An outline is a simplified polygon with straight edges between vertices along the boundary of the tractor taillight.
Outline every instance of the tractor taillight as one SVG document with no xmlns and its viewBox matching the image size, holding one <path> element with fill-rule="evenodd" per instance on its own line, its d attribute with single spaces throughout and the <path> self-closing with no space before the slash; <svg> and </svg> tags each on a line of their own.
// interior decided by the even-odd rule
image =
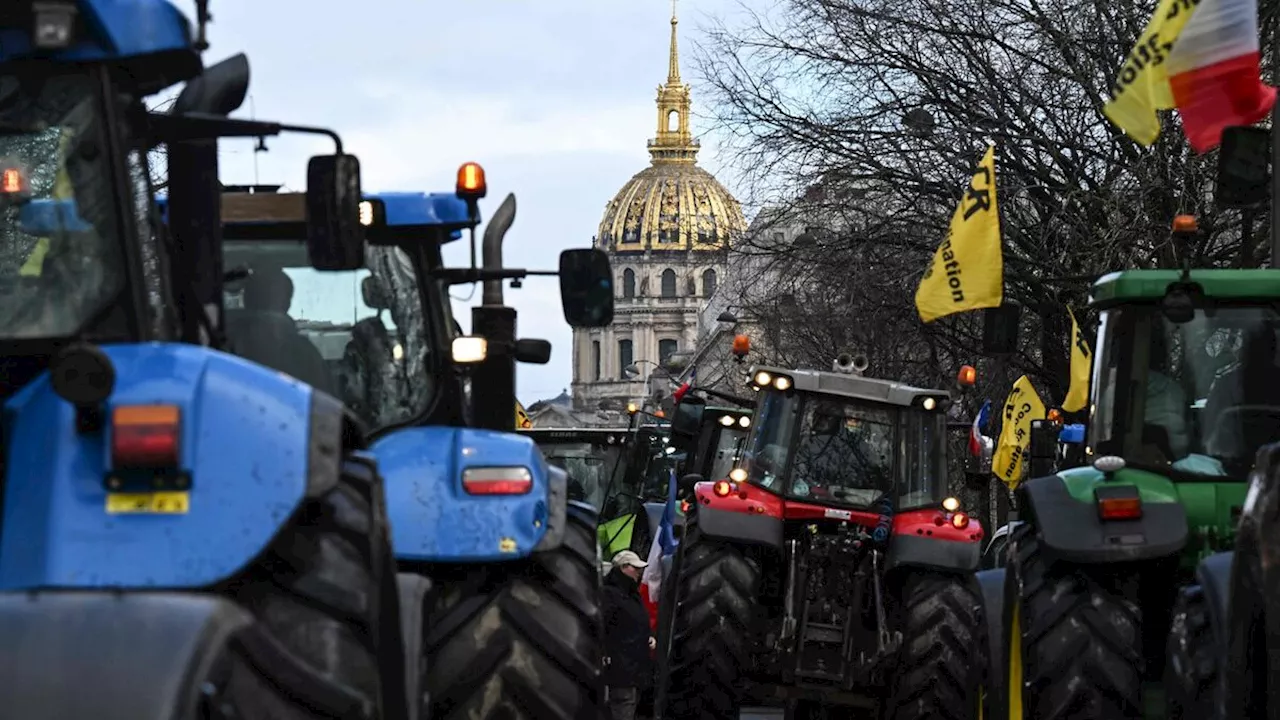
<svg viewBox="0 0 1280 720">
<path fill-rule="evenodd" d="M 951 517 L 951 523 L 956 529 L 960 529 L 962 530 L 968 527 L 970 520 L 969 516 L 963 512 L 955 512 Z"/>
<path fill-rule="evenodd" d="M 1098 503 L 1098 509 L 1099 517 L 1104 520 L 1125 520 L 1138 519 L 1142 517 L 1141 497 L 1117 497 L 1115 498 L 1099 498 Z"/>
<path fill-rule="evenodd" d="M 1131 485 L 1120 485 L 1102 484 L 1095 488 L 1094 493 L 1097 504 L 1097 511 L 1100 519 L 1105 521 L 1126 520 L 1138 519 L 1142 517 L 1142 503 L 1140 494 L 1137 488 Z"/>
<path fill-rule="evenodd" d="M 732 493 L 733 489 L 733 485 L 728 480 L 719 480 L 714 483 L 713 488 L 713 493 L 719 497 L 726 497 Z"/>
<path fill-rule="evenodd" d="M 519 495 L 528 493 L 532 487 L 532 476 L 527 467 L 481 467 L 464 469 L 462 479 L 463 487 L 466 492 L 473 495 Z"/>
<path fill-rule="evenodd" d="M 167 405 L 117 406 L 112 413 L 111 436 L 111 455 L 113 467 L 118 469 L 176 468 L 179 464 L 181 424 L 179 407 Z"/>
</svg>

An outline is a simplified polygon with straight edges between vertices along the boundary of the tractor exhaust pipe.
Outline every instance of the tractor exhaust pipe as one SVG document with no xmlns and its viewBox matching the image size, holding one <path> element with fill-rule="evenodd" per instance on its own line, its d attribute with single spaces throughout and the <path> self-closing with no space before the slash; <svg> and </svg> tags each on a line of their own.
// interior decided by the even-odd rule
<svg viewBox="0 0 1280 720">
<path fill-rule="evenodd" d="M 483 281 L 482 304 L 472 309 L 472 333 L 488 339 L 488 355 L 475 370 L 471 395 L 472 420 L 475 427 L 510 432 L 516 429 L 516 310 L 503 304 L 503 280 L 496 279 Z M 509 193 L 485 227 L 482 243 L 482 261 L 484 270 L 499 270 L 503 268 L 502 245 L 506 234 L 514 221 L 516 209 L 515 195 Z"/>
</svg>

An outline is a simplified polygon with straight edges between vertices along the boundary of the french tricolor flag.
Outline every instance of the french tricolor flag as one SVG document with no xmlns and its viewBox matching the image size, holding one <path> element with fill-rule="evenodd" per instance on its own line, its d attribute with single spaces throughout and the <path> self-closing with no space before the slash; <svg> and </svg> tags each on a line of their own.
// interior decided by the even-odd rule
<svg viewBox="0 0 1280 720">
<path fill-rule="evenodd" d="M 670 469 L 667 501 L 656 533 L 653 539 L 641 581 L 646 608 L 649 612 L 651 628 L 656 628 L 658 605 L 662 584 L 665 574 L 664 560 L 669 562 L 675 551 L 678 542 L 675 537 L 674 524 L 677 514 L 677 486 L 675 469 Z"/>
<path fill-rule="evenodd" d="M 1201 0 L 1174 42 L 1168 57 L 1168 75 L 1174 101 L 1180 115 L 1188 141 L 1196 152 L 1204 153 L 1218 146 L 1225 127 L 1256 124 L 1267 116 L 1276 100 L 1276 89 L 1261 82 L 1257 0 Z"/>
<path fill-rule="evenodd" d="M 984 403 L 973 422 L 969 439 L 969 449 L 972 455 L 981 457 L 983 448 L 982 433 L 988 423 L 992 402 L 988 399 Z"/>
<path fill-rule="evenodd" d="M 692 390 L 696 383 L 696 366 L 691 370 L 689 379 L 676 390 L 672 396 L 675 404 L 679 404 L 687 393 Z"/>
</svg>

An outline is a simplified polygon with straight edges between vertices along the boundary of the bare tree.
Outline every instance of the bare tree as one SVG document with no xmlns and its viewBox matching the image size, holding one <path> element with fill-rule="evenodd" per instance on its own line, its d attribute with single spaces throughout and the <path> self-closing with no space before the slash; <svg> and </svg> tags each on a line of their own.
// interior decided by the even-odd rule
<svg viewBox="0 0 1280 720">
<path fill-rule="evenodd" d="M 1175 265 L 1168 229 L 1175 213 L 1197 213 L 1205 233 L 1191 260 L 1197 265 L 1258 264 L 1254 243 L 1242 243 L 1238 216 L 1212 211 L 1209 160 L 1191 154 L 1174 119 L 1166 117 L 1160 141 L 1146 150 L 1121 134 L 1101 113 L 1113 77 L 1153 8 L 1094 0 L 782 0 L 769 12 L 751 12 L 742 26 L 713 25 L 697 56 L 710 96 L 713 124 L 728 138 L 727 155 L 748 183 L 748 205 L 789 199 L 786 212 L 817 218 L 800 242 L 762 242 L 772 234 L 761 220 L 735 254 L 767 257 L 768 281 L 754 279 L 755 296 L 742 301 L 759 320 L 766 343 L 782 362 L 824 366 L 838 350 L 863 351 L 877 374 L 936 384 L 948 381 L 957 366 L 980 356 L 981 326 L 974 312 L 923 325 L 914 312 L 913 293 L 988 140 L 997 143 L 998 193 L 1004 242 L 1005 298 L 1025 307 L 1021 353 L 1002 362 L 984 361 L 987 395 L 1001 395 L 1018 374 L 1029 373 L 1056 403 L 1067 391 L 1067 305 L 1083 313 L 1090 278 L 1112 269 Z"/>
</svg>

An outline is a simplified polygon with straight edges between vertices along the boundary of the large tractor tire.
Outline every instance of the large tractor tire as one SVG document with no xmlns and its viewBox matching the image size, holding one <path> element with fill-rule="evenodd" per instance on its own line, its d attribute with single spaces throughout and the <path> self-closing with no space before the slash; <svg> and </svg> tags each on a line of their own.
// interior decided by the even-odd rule
<svg viewBox="0 0 1280 720">
<path fill-rule="evenodd" d="M 595 511 L 585 505 L 570 503 L 563 542 L 559 548 L 532 554 L 528 559 L 479 565 L 435 566 L 430 569 L 432 586 L 427 606 L 425 649 L 428 657 L 426 689 L 431 701 L 431 720 L 598 720 L 603 709 L 602 664 L 603 631 Z"/>
<path fill-rule="evenodd" d="M 982 717 L 981 706 L 986 660 L 987 629 L 980 594 L 972 577 L 911 570 L 904 579 L 898 605 L 898 615 L 903 641 L 897 665 L 890 679 L 890 689 L 882 716 L 886 720 L 973 720 Z"/>
<path fill-rule="evenodd" d="M 1045 554 L 1033 523 L 1026 523 L 1013 530 L 1007 568 L 1004 633 L 1008 673 L 1005 690 L 1009 720 L 1095 720 L 1099 718 L 1138 718 L 1142 716 L 1142 690 L 1141 615 L 1137 605 L 1094 574 L 1107 569 L 1083 567 L 1052 560 Z"/>
<path fill-rule="evenodd" d="M 718 720 L 738 717 L 743 681 L 750 671 L 753 610 L 760 581 L 760 568 L 734 545 L 701 536 L 695 517 L 690 516 L 664 587 L 660 620 L 659 652 L 658 671 L 659 690 L 656 701 L 658 717 L 668 720 Z"/>
<path fill-rule="evenodd" d="M 248 665 L 261 676 L 245 682 L 285 689 L 285 700 L 271 710 L 244 710 L 242 717 L 301 718 L 326 717 L 343 719 L 404 717 L 407 699 L 400 631 L 399 604 L 382 483 L 373 460 L 355 453 L 344 460 L 336 483 L 306 501 L 251 569 L 216 589 L 250 611 L 264 632 L 247 635 Z"/>
<path fill-rule="evenodd" d="M 1219 676 L 1220 660 L 1216 649 L 1207 601 L 1202 586 L 1195 585 L 1182 589 L 1174 604 L 1170 632 L 1167 645 L 1165 676 L 1166 720 L 1210 720 L 1218 717 L 1215 711 L 1222 699 L 1219 689 Z"/>
</svg>

